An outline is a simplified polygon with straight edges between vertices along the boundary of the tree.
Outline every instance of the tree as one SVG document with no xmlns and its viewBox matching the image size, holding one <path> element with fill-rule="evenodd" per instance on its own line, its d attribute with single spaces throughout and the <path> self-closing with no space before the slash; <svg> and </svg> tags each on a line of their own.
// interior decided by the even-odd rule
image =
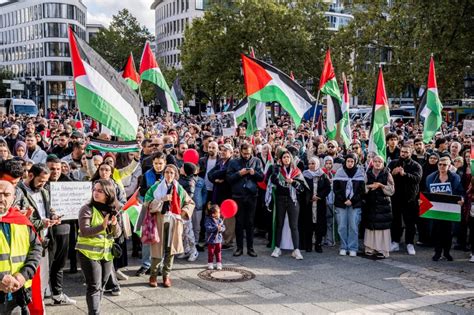
<svg viewBox="0 0 474 315">
<path fill-rule="evenodd" d="M 325 6 L 320 0 L 309 0 L 290 5 L 269 0 L 251 0 L 247 1 L 235 1 L 231 6 L 216 5 L 206 12 L 203 18 L 194 20 L 192 26 L 185 30 L 185 41 L 182 49 L 183 81 L 184 89 L 191 93 L 198 89 L 208 94 L 215 104 L 220 97 L 227 96 L 241 97 L 244 93 L 240 54 L 248 52 L 250 47 L 254 47 L 258 58 L 270 62 L 288 74 L 291 70 L 295 73 L 298 80 L 303 81 L 310 78 L 319 78 L 323 56 L 329 36 L 327 29 L 327 22 L 323 14 Z"/>
<path fill-rule="evenodd" d="M 373 99 L 378 65 L 383 64 L 385 81 L 388 95 L 397 97 L 410 91 L 416 105 L 418 90 L 421 86 L 426 86 L 430 54 L 434 54 L 441 99 L 462 97 L 463 78 L 467 67 L 472 67 L 474 60 L 472 48 L 474 44 L 474 35 L 472 31 L 474 3 L 469 0 L 450 1 L 446 0 L 434 1 L 393 1 L 390 7 L 385 0 L 360 0 L 354 2 L 354 22 L 334 36 L 331 43 L 334 50 L 354 54 L 354 61 L 352 65 L 349 59 L 336 54 L 335 63 L 340 65 L 337 69 L 344 70 L 350 75 L 353 83 L 353 94 L 362 97 L 366 103 L 371 103 Z"/>
<path fill-rule="evenodd" d="M 91 39 L 90 44 L 109 64 L 120 72 L 124 66 L 131 51 L 133 54 L 137 70 L 139 66 L 140 59 L 145 42 L 155 40 L 146 27 L 139 24 L 138 21 L 127 9 L 123 9 L 113 16 L 112 20 L 108 28 L 101 29 L 95 37 Z"/>
</svg>

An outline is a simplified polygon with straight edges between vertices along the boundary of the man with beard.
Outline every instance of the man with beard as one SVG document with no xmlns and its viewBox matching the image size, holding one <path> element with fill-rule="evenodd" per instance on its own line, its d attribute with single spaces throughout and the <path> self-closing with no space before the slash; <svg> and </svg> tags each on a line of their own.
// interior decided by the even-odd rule
<svg viewBox="0 0 474 315">
<path fill-rule="evenodd" d="M 333 167 L 334 171 L 336 171 L 344 164 L 344 160 L 340 157 L 338 155 L 338 143 L 334 140 L 329 140 L 327 146 L 327 156 L 330 156 L 333 160 Z"/>
<path fill-rule="evenodd" d="M 258 189 L 256 184 L 264 179 L 261 162 L 258 158 L 252 156 L 252 147 L 248 144 L 243 144 L 240 149 L 241 157 L 236 159 L 231 160 L 227 169 L 226 178 L 227 182 L 231 185 L 232 197 L 238 205 L 238 211 L 236 217 L 236 229 L 235 227 L 237 247 L 233 256 L 241 256 L 243 253 L 243 234 L 245 229 L 247 245 L 247 254 L 252 257 L 258 257 L 253 247 L 254 219 L 255 215 Z"/>
<path fill-rule="evenodd" d="M 85 152 L 85 147 L 86 147 L 83 141 L 77 141 L 73 143 L 72 144 L 72 151 L 70 154 L 63 157 L 62 160 L 69 164 L 73 162 L 80 166 L 82 157 Z M 60 158 L 62 157 L 57 156 Z"/>
<path fill-rule="evenodd" d="M 26 136 L 26 140 L 25 140 L 27 147 L 27 157 L 33 161 L 35 163 L 45 163 L 47 157 L 47 153 L 43 150 L 42 150 L 40 146 L 37 145 L 37 140 L 34 133 L 28 133 Z"/>
<path fill-rule="evenodd" d="M 17 142 L 18 141 L 24 141 L 25 139 L 24 137 L 19 134 L 19 127 L 17 124 L 13 124 L 11 127 L 11 131 L 9 135 L 5 138 L 5 140 L 7 143 L 9 150 L 14 154 L 15 154 L 14 149 Z"/>
<path fill-rule="evenodd" d="M 391 251 L 399 251 L 399 245 L 402 232 L 402 218 L 405 225 L 405 242 L 408 254 L 412 256 L 416 254 L 414 247 L 414 239 L 416 231 L 415 225 L 418 219 L 419 206 L 418 199 L 419 186 L 422 175 L 422 169 L 420 164 L 411 159 L 412 152 L 409 146 L 404 145 L 400 150 L 400 158 L 392 161 L 388 165 L 394 180 L 395 186 L 395 194 L 391 197 L 393 220 L 391 228 L 391 236 L 392 240 Z"/>
<path fill-rule="evenodd" d="M 422 167 L 427 163 L 428 159 L 428 154 L 426 151 L 425 146 L 422 139 L 417 137 L 414 141 L 414 152 L 412 155 L 412 159 L 420 164 Z"/>
<path fill-rule="evenodd" d="M 30 302 L 28 300 L 31 294 L 32 279 L 37 269 L 40 262 L 42 249 L 40 241 L 27 218 L 20 214 L 16 209 L 12 207 L 15 196 L 15 189 L 12 184 L 7 181 L 0 180 L 0 257 L 8 257 L 0 259 L 0 314 L 29 314 L 27 306 Z M 12 256 L 12 263 L 8 260 Z M 13 260 L 14 258 L 22 260 L 16 261 Z"/>
<path fill-rule="evenodd" d="M 30 220 L 34 226 L 36 231 L 40 234 L 43 240 L 43 248 L 48 248 L 52 239 L 51 236 L 51 227 L 61 223 L 60 219 L 51 212 L 50 203 L 50 196 L 48 192 L 44 187 L 48 181 L 50 176 L 50 171 L 45 164 L 34 164 L 30 169 L 28 173 L 28 177 L 17 185 L 21 189 L 33 211 L 30 217 Z M 40 262 L 41 270 L 41 279 L 49 279 L 49 256 L 47 251 L 44 251 Z M 43 296 L 48 285 L 48 281 L 42 281 L 41 289 L 42 297 Z"/>
<path fill-rule="evenodd" d="M 179 170 L 184 164 L 184 154 L 188 148 L 188 146 L 185 142 L 181 142 L 178 147 L 177 153 L 175 159 L 175 163 Z"/>
<path fill-rule="evenodd" d="M 58 158 L 62 158 L 68 155 L 72 152 L 72 146 L 70 142 L 69 141 L 69 134 L 66 132 L 61 132 L 59 136 L 59 144 L 52 148 L 51 153 L 55 154 Z"/>
<path fill-rule="evenodd" d="M 63 293 L 63 270 L 67 260 L 69 248 L 73 249 L 75 248 L 75 242 L 77 226 L 76 220 L 69 220 L 71 221 L 58 223 L 52 227 L 50 236 L 51 244 L 49 248 L 50 270 L 50 284 L 54 305 L 76 304 L 75 300 L 70 299 L 67 295 Z M 47 160 L 46 164 L 50 172 L 49 181 L 45 186 L 51 196 L 51 182 L 68 182 L 72 180 L 61 172 L 61 159 L 50 155 Z M 74 249 L 69 255 L 71 259 L 71 270 L 77 272 L 77 263 Z M 70 234 L 72 234 L 72 238 L 70 243 Z"/>
<path fill-rule="evenodd" d="M 229 144 L 224 144 L 220 146 L 219 156 L 220 158 L 214 168 L 208 172 L 208 179 L 213 183 L 214 187 L 213 192 L 212 203 L 220 205 L 224 200 L 232 198 L 231 187 L 226 178 L 226 174 L 229 163 L 231 160 L 233 152 L 233 147 Z M 223 235 L 224 239 L 223 249 L 228 249 L 232 247 L 232 243 L 235 235 L 235 217 L 224 219 L 224 224 L 226 228 Z"/>
</svg>

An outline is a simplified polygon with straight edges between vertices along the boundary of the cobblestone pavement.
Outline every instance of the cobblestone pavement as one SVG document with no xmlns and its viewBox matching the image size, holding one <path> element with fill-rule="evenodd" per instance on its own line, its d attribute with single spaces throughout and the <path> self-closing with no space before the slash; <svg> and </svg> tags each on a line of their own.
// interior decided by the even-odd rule
<svg viewBox="0 0 474 315">
<path fill-rule="evenodd" d="M 417 248 L 417 257 L 409 256 L 404 252 L 394 253 L 389 259 L 374 261 L 360 257 L 338 256 L 338 248 L 325 248 L 322 254 L 303 252 L 304 260 L 296 261 L 288 250 L 278 259 L 270 257 L 270 250 L 265 247 L 262 240 L 257 240 L 257 259 L 248 256 L 232 257 L 232 251 L 224 251 L 223 256 L 224 267 L 247 270 L 254 274 L 256 278 L 246 281 L 229 283 L 224 280 L 240 276 L 233 270 L 217 273 L 204 273 L 199 276 L 207 264 L 207 253 L 202 253 L 197 261 L 192 263 L 177 259 L 171 276 L 173 284 L 172 288 L 150 288 L 147 284 L 147 276 L 135 277 L 134 273 L 138 268 L 140 261 L 133 259 L 129 262 L 129 267 L 122 270 L 130 276 L 129 280 L 120 282 L 122 294 L 117 297 L 105 295 L 102 304 L 102 314 L 203 314 L 214 313 L 237 314 L 267 313 L 280 314 L 326 314 L 330 313 L 353 314 L 381 313 L 414 314 L 474 314 L 474 265 L 467 262 L 469 254 L 453 250 L 454 262 L 440 261 L 436 263 L 431 261 L 432 249 Z M 86 314 L 85 290 L 82 273 L 72 275 L 65 273 L 65 293 L 78 301 L 76 306 L 47 306 L 48 314 Z M 203 280 L 207 275 L 221 279 L 217 281 Z"/>
</svg>

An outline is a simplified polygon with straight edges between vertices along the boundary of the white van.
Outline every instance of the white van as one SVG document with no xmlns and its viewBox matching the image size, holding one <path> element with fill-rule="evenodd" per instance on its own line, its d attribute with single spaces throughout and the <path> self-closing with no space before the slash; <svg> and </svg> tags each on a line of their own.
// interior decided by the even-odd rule
<svg viewBox="0 0 474 315">
<path fill-rule="evenodd" d="M 0 101 L 0 113 L 10 115 L 25 115 L 31 117 L 36 117 L 38 114 L 38 108 L 36 104 L 32 100 L 28 99 L 1 98 Z"/>
</svg>

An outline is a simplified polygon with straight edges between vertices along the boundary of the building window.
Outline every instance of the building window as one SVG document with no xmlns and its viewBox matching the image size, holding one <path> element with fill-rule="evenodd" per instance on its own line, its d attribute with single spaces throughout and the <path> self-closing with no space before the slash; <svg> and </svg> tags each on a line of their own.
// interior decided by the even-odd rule
<svg viewBox="0 0 474 315">
<path fill-rule="evenodd" d="M 204 10 L 204 1 L 202 0 L 196 0 L 195 2 L 195 6 L 196 10 Z"/>
<path fill-rule="evenodd" d="M 46 75 L 68 76 L 72 76 L 72 69 L 71 64 L 70 62 L 56 61 L 47 61 L 46 64 Z"/>
</svg>

